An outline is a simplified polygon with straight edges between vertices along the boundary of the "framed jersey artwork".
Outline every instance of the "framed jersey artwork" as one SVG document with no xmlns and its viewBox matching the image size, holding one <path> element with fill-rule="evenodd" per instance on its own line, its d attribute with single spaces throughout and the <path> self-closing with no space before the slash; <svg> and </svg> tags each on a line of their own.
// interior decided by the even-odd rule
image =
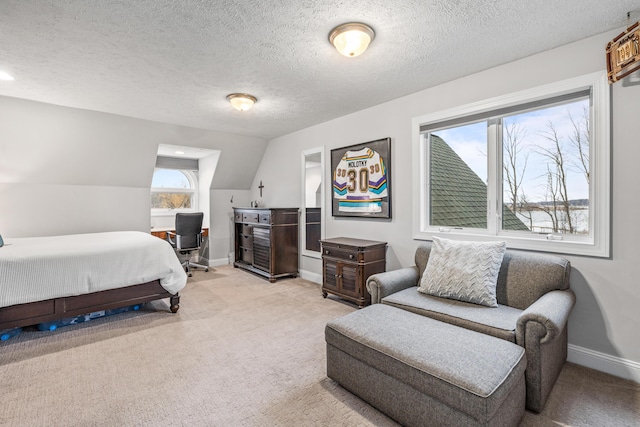
<svg viewBox="0 0 640 427">
<path fill-rule="evenodd" d="M 386 138 L 331 150 L 332 190 L 332 215 L 336 217 L 345 216 L 343 217 L 391 218 L 391 172 L 391 138 Z"/>
</svg>

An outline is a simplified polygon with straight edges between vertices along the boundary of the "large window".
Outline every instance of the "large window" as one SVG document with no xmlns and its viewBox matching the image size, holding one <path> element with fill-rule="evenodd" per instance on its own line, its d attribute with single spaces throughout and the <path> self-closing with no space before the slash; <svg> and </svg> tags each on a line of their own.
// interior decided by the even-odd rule
<svg viewBox="0 0 640 427">
<path fill-rule="evenodd" d="M 154 212 L 159 213 L 166 211 L 192 211 L 196 209 L 197 179 L 195 172 L 184 170 L 156 168 L 153 177 L 151 187 L 151 207 Z"/>
<path fill-rule="evenodd" d="M 417 179 L 419 183 L 414 227 L 416 238 L 429 238 L 435 234 L 451 238 L 494 239 L 506 240 L 510 247 L 597 256 L 609 256 L 609 105 L 608 88 L 604 77 L 592 75 L 415 119 L 414 123 Z"/>
</svg>

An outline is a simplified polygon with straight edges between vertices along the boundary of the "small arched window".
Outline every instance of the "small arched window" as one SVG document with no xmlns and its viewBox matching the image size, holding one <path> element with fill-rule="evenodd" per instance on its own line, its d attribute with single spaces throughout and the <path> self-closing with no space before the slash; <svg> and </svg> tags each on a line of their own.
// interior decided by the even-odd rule
<svg viewBox="0 0 640 427">
<path fill-rule="evenodd" d="M 197 191 L 197 174 L 193 171 L 173 169 L 155 168 L 151 186 L 151 209 L 157 212 L 166 210 L 171 211 L 193 211 L 197 209 L 197 202 L 196 197 Z"/>
</svg>

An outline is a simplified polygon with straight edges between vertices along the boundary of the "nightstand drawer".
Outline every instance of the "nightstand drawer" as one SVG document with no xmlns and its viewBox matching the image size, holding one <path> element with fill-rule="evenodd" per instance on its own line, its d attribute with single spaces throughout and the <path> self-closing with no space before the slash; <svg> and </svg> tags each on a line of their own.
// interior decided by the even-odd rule
<svg viewBox="0 0 640 427">
<path fill-rule="evenodd" d="M 359 253 L 357 249 L 351 248 L 344 248 L 328 246 L 324 246 L 322 254 L 325 256 L 347 261 L 353 261 L 355 262 L 360 261 L 360 257 L 363 253 Z"/>
</svg>

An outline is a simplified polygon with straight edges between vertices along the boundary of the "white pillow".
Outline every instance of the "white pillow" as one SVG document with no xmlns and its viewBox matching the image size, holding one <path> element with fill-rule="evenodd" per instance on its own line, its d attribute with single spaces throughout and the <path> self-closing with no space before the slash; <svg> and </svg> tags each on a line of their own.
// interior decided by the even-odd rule
<svg viewBox="0 0 640 427">
<path fill-rule="evenodd" d="M 506 248 L 506 242 L 478 242 L 456 241 L 433 237 L 433 243 L 425 270 L 418 291 L 426 294 L 493 307 L 498 307 L 496 296 L 496 287 L 498 275 Z"/>
</svg>

